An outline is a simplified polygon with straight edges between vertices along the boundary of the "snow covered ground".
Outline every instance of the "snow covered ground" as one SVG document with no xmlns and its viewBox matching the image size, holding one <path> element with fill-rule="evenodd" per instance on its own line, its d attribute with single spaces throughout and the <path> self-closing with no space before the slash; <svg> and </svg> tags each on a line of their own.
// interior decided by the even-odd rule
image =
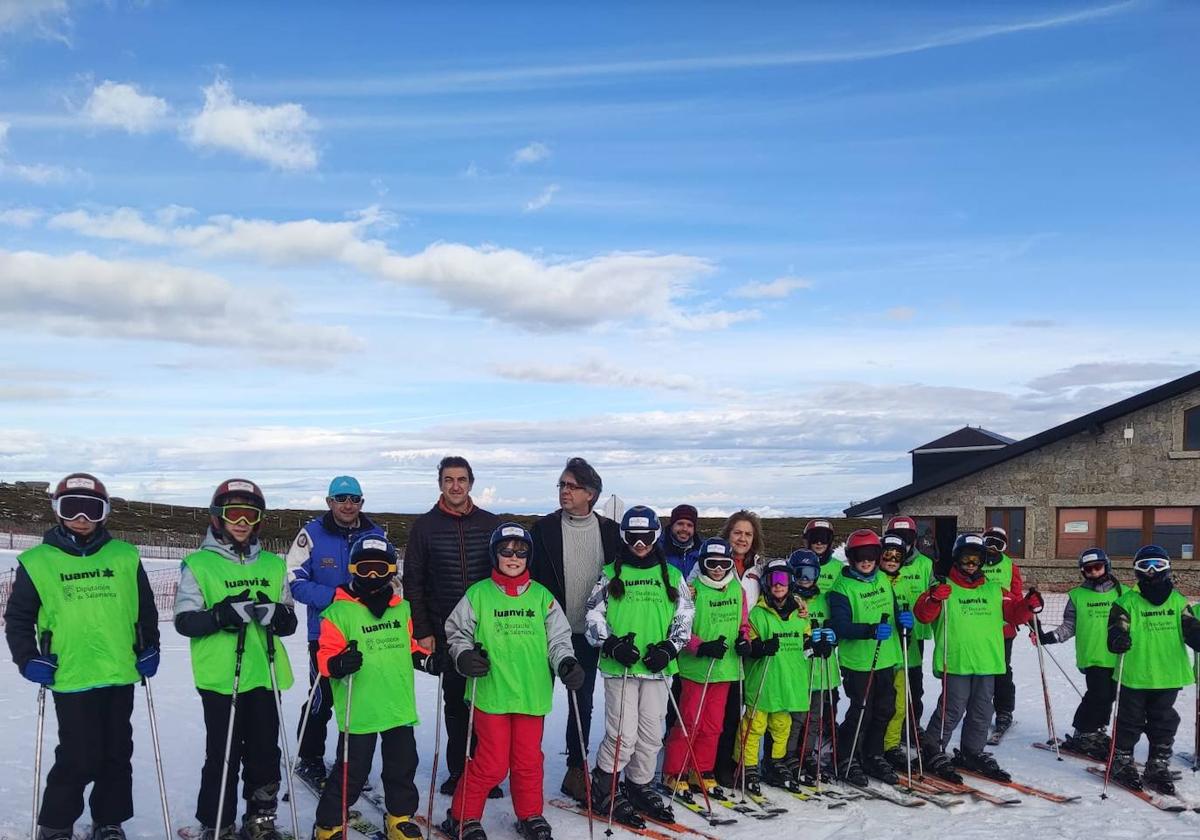
<svg viewBox="0 0 1200 840">
<path fill-rule="evenodd" d="M 909 810 L 879 801 L 856 802 L 834 812 L 778 794 L 774 797 L 791 811 L 768 825 L 773 837 L 803 831 L 806 839 L 866 837 L 875 840 L 929 836 L 930 832 L 951 831 L 955 839 L 1044 836 L 1071 838 L 1139 838 L 1200 830 L 1200 814 L 1174 815 L 1160 812 L 1117 788 L 1101 802 L 1099 781 L 1084 771 L 1085 763 L 1068 758 L 1058 763 L 1052 753 L 1032 749 L 1029 742 L 1046 736 L 1036 651 L 1022 634 L 1015 647 L 1018 693 L 1017 722 L 995 754 L 1016 779 L 1083 798 L 1065 806 L 1023 796 L 1021 805 L 1005 808 L 969 801 L 948 811 L 930 805 Z M 187 642 L 163 622 L 163 664 L 152 684 L 160 728 L 172 816 L 176 826 L 194 823 L 195 795 L 204 744 L 200 702 L 192 685 Z M 0 757 L 0 836 L 24 837 L 29 825 L 37 691 L 5 660 L 0 667 L 0 726 L 4 747 Z M 134 762 L 136 815 L 126 826 L 130 837 L 162 838 L 163 830 L 143 692 L 139 687 L 133 724 L 136 740 Z M 563 736 L 568 707 L 561 688 L 544 737 L 546 797 L 557 796 L 565 760 Z M 424 800 L 433 753 L 435 679 L 419 673 L 417 677 L 422 723 L 416 732 L 422 763 L 416 779 Z M 1056 721 L 1061 734 L 1068 727 L 1078 696 L 1047 660 Z M 515 838 L 509 798 L 489 802 L 483 825 L 493 838 Z M 546 815 L 559 839 L 587 837 L 586 820 L 548 806 Z M 1193 689 L 1182 690 L 1177 707 L 1183 719 L 1176 747 L 1190 751 L 1193 737 Z M 709 829 L 696 819 L 694 825 L 724 838 L 749 840 L 763 833 L 764 824 L 745 819 L 732 827 Z M 289 733 L 294 729 L 306 687 L 300 682 L 283 697 Z M 302 836 L 308 837 L 315 802 L 306 789 L 297 791 Z M 49 769 L 55 742 L 54 717 L 48 702 L 43 772 Z M 288 654 L 304 673 L 305 641 L 300 634 L 287 641 Z M 1185 770 L 1179 791 L 1200 801 L 1200 778 Z M 1050 649 L 1074 676 L 1071 644 Z M 927 706 L 937 701 L 938 686 L 927 676 Z M 280 827 L 290 829 L 289 813 L 285 804 L 280 809 Z M 439 797 L 434 814 L 443 815 L 449 800 Z M 0 569 L 12 559 L 0 551 Z M 329 759 L 336 737 L 331 726 Z M 593 731 L 592 748 L 603 733 Z M 680 809 L 682 822 L 693 817 Z M 371 807 L 363 803 L 364 814 L 372 815 Z M 597 709 L 603 699 L 598 686 Z M 1144 758 L 1144 740 L 1138 752 Z M 616 836 L 633 837 L 618 830 Z"/>
</svg>

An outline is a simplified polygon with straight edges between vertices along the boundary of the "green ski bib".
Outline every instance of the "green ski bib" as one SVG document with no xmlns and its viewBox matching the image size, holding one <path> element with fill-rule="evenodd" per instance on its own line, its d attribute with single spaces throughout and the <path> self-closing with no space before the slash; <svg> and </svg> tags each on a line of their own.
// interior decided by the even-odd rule
<svg viewBox="0 0 1200 840">
<path fill-rule="evenodd" d="M 675 603 L 669 599 L 663 584 L 661 571 L 657 563 L 646 570 L 626 564 L 622 566 L 621 576 L 625 589 L 622 597 L 616 598 L 609 592 L 606 609 L 607 622 L 613 635 L 620 636 L 633 632 L 635 645 L 644 654 L 649 644 L 666 640 L 675 612 Z M 599 661 L 600 671 L 611 676 L 621 676 L 625 669 L 612 658 L 602 654 Z M 677 590 L 681 580 L 681 573 L 673 566 L 668 566 L 669 585 Z M 652 675 L 640 659 L 629 671 L 630 675 Z M 678 670 L 677 660 L 672 660 L 659 675 L 665 677 L 675 674 Z M 611 581 L 615 576 L 615 565 L 609 564 L 604 567 L 604 575 Z"/>
<path fill-rule="evenodd" d="M 1112 605 L 1116 602 L 1122 590 L 1118 585 L 1105 592 L 1097 592 L 1081 585 L 1069 591 L 1068 596 L 1074 606 L 1076 619 L 1075 636 L 1075 658 L 1077 666 L 1080 670 L 1090 667 L 1116 668 L 1117 655 L 1109 651 L 1107 646 L 1108 620 Z"/>
<path fill-rule="evenodd" d="M 474 638 L 488 653 L 491 666 L 487 676 L 467 681 L 465 696 L 469 703 L 473 689 L 477 708 L 492 714 L 514 713 L 544 717 L 551 711 L 553 690 L 548 654 L 548 639 L 544 623 L 554 600 L 549 590 L 533 581 L 524 592 L 515 597 L 507 595 L 489 577 L 472 585 L 466 593 L 477 620 Z"/>
<path fill-rule="evenodd" d="M 818 691 L 830 688 L 837 688 L 841 683 L 837 649 L 835 645 L 833 655 L 828 659 L 814 658 L 813 674 L 811 687 L 812 691 Z M 822 589 L 813 597 L 804 600 L 807 608 L 810 627 L 827 627 L 830 613 L 825 591 Z"/>
<path fill-rule="evenodd" d="M 853 623 L 874 624 L 880 623 L 884 614 L 888 615 L 890 621 L 895 621 L 895 609 L 891 584 L 882 572 L 877 572 L 871 581 L 864 581 L 844 574 L 839 577 L 833 591 L 842 593 L 849 601 Z M 881 669 L 896 666 L 900 661 L 900 648 L 897 634 L 893 633 L 891 637 L 879 644 L 875 639 L 839 639 L 839 655 L 841 667 L 860 672 L 868 672 L 871 668 L 877 643 L 880 651 L 875 667 Z"/>
<path fill-rule="evenodd" d="M 934 624 L 935 643 L 933 669 L 935 674 L 941 674 L 947 652 L 944 646 L 948 646 L 948 673 L 955 675 L 999 675 L 1005 673 L 1004 640 L 1003 590 L 997 583 L 986 580 L 973 590 L 963 587 L 951 579 L 946 579 L 952 591 L 949 599 L 942 604 L 942 610 Z"/>
<path fill-rule="evenodd" d="M 921 552 L 915 552 L 910 562 L 902 565 L 894 582 L 898 605 L 898 609 L 906 608 L 911 612 L 920 595 L 930 588 L 933 580 L 933 560 Z M 911 643 L 932 639 L 932 627 L 917 621 L 910 634 L 910 645 L 908 667 L 916 667 L 922 665 L 919 648 Z"/>
<path fill-rule="evenodd" d="M 724 635 L 728 647 L 726 655 L 718 660 L 699 656 L 686 650 L 680 653 L 678 660 L 679 674 L 692 682 L 704 683 L 707 675 L 709 682 L 735 682 L 739 677 L 738 658 L 734 650 L 741 624 L 744 591 L 735 577 L 724 589 L 715 589 L 698 580 L 695 584 L 695 611 L 691 633 L 704 641 L 710 641 Z M 713 671 L 708 671 L 711 662 Z"/>
<path fill-rule="evenodd" d="M 809 659 L 805 654 L 804 643 L 811 630 L 809 619 L 800 617 L 797 610 L 793 610 L 786 621 L 761 599 L 750 612 L 749 619 L 758 639 L 779 638 L 779 651 L 773 656 L 751 661 L 745 673 L 746 707 L 763 712 L 805 712 L 810 708 Z"/>
<path fill-rule="evenodd" d="M 1120 681 L 1122 686 L 1137 689 L 1165 689 L 1180 688 L 1192 682 L 1192 658 L 1183 640 L 1181 618 L 1183 611 L 1188 609 L 1187 599 L 1175 589 L 1161 606 L 1152 605 L 1135 587 L 1125 591 L 1115 602 L 1129 614 L 1132 647 L 1124 656 Z"/>
<path fill-rule="evenodd" d="M 1009 590 L 1012 584 L 1012 576 L 1013 560 L 1005 553 L 1001 553 L 1001 558 L 995 565 L 984 563 L 981 568 L 988 582 L 996 583 L 1005 591 Z M 1014 593 L 1019 595 L 1022 593 Z"/>
<path fill-rule="evenodd" d="M 321 613 L 322 620 L 331 622 L 348 642 L 355 641 L 363 657 L 363 667 L 353 675 L 350 734 L 378 733 L 400 726 L 416 726 L 419 721 L 416 707 L 412 658 L 411 611 L 409 603 L 403 599 L 387 608 L 379 619 L 366 606 L 353 599 L 337 598 Z M 348 678 L 330 678 L 336 720 L 339 731 L 345 731 L 345 710 Z"/>
</svg>

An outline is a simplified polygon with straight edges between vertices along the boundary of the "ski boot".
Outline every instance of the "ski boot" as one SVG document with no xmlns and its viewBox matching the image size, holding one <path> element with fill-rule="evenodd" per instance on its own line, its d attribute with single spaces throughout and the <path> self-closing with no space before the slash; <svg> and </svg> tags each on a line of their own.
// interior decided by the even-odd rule
<svg viewBox="0 0 1200 840">
<path fill-rule="evenodd" d="M 594 814 L 605 820 L 611 811 L 613 821 L 638 829 L 645 829 L 646 823 L 629 802 L 621 785 L 614 786 L 614 776 L 597 768 L 592 773 L 592 809 Z"/>
<path fill-rule="evenodd" d="M 389 813 L 386 817 L 386 840 L 422 840 L 423 835 L 417 824 L 408 815 L 400 816 L 393 815 Z"/>
<path fill-rule="evenodd" d="M 527 840 L 552 840 L 552 828 L 542 815 L 536 815 L 516 822 L 516 829 L 519 835 Z"/>
<path fill-rule="evenodd" d="M 883 754 L 865 755 L 862 760 L 862 766 L 867 775 L 889 785 L 897 784 L 899 779 L 895 770 Z"/>
<path fill-rule="evenodd" d="M 247 800 L 246 812 L 243 818 L 240 836 L 245 840 L 281 840 L 281 836 L 276 828 L 278 783 L 271 783 L 259 787 L 252 791 Z"/>
<path fill-rule="evenodd" d="M 581 804 L 587 804 L 587 790 L 586 769 L 582 767 L 572 767 L 567 770 L 560 787 L 562 793 Z"/>
<path fill-rule="evenodd" d="M 1110 771 L 1111 778 L 1117 783 L 1135 790 L 1143 790 L 1143 784 L 1131 751 L 1116 749 L 1113 753 Z"/>
<path fill-rule="evenodd" d="M 955 766 L 975 772 L 997 781 L 1006 782 L 1011 781 L 1011 776 L 999 766 L 992 754 L 984 751 L 972 754 L 955 749 L 953 762 Z"/>
<path fill-rule="evenodd" d="M 790 789 L 795 790 L 799 788 L 801 771 L 800 762 L 798 758 L 793 755 L 782 760 L 781 763 L 784 771 L 791 780 L 792 786 Z"/>
<path fill-rule="evenodd" d="M 897 746 L 885 751 L 883 755 L 889 764 L 898 772 L 906 770 L 910 759 L 908 753 L 903 747 Z"/>
<path fill-rule="evenodd" d="M 439 787 L 439 793 L 448 796 L 453 796 L 456 790 L 459 780 L 461 777 L 461 773 L 457 773 L 451 772 Z"/>
<path fill-rule="evenodd" d="M 461 837 L 461 840 L 487 840 L 487 836 L 479 820 L 471 819 L 460 821 L 454 818 L 448 810 L 446 819 L 439 826 L 442 832 L 451 837 L 457 838 Z"/>
<path fill-rule="evenodd" d="M 37 831 L 36 840 L 72 840 L 74 831 L 70 828 L 55 828 L 39 825 Z"/>
<path fill-rule="evenodd" d="M 664 793 L 672 799 L 676 799 L 686 802 L 694 802 L 691 786 L 685 777 L 672 775 L 663 777 L 661 787 Z"/>
<path fill-rule="evenodd" d="M 637 811 L 656 820 L 663 822 L 675 822 L 675 816 L 672 809 L 654 789 L 652 784 L 637 784 L 625 778 L 623 785 L 625 794 L 633 808 Z"/>
<path fill-rule="evenodd" d="M 864 787 L 869 784 L 869 780 L 857 758 L 853 758 L 839 763 L 839 777 L 854 786 L 860 787 Z"/>
<path fill-rule="evenodd" d="M 995 721 L 990 736 L 989 741 L 993 743 L 998 743 L 1004 736 L 1012 725 L 1013 721 L 1013 715 L 1009 712 L 997 712 L 995 716 Z"/>
<path fill-rule="evenodd" d="M 1170 761 L 1172 754 L 1172 749 L 1170 745 L 1157 744 L 1151 746 L 1142 777 L 1143 785 L 1158 793 L 1174 796 L 1176 792 L 1174 781 L 1170 766 Z"/>
<path fill-rule="evenodd" d="M 105 825 L 93 826 L 89 840 L 126 840 L 126 835 L 120 824 L 109 824 Z"/>
<path fill-rule="evenodd" d="M 811 785 L 815 784 L 818 779 L 823 783 L 833 782 L 833 778 L 827 767 L 821 762 L 815 754 L 811 754 L 804 759 L 798 778 L 802 784 Z"/>
<path fill-rule="evenodd" d="M 322 759 L 300 759 L 295 768 L 295 776 L 315 791 L 321 791 L 326 780 L 328 772 Z"/>
<path fill-rule="evenodd" d="M 747 766 L 743 768 L 741 776 L 737 779 L 738 783 L 734 789 L 739 791 L 744 783 L 745 792 L 749 795 L 761 796 L 762 792 L 761 781 L 758 766 Z"/>
<path fill-rule="evenodd" d="M 1063 748 L 1086 755 L 1097 760 L 1107 760 L 1108 740 L 1104 733 L 1100 731 L 1081 731 L 1077 731 L 1067 736 L 1060 744 Z"/>
<path fill-rule="evenodd" d="M 695 793 L 707 793 L 709 798 L 722 799 L 728 798 L 728 791 L 719 785 L 714 775 L 710 772 L 698 774 L 693 769 L 689 775 L 689 782 L 691 790 Z"/>
<path fill-rule="evenodd" d="M 955 769 L 951 758 L 943 751 L 927 747 L 923 752 L 923 764 L 926 771 L 942 779 L 955 784 L 963 784 L 963 778 Z"/>
<path fill-rule="evenodd" d="M 797 783 L 795 777 L 790 773 L 784 759 L 778 759 L 765 758 L 761 765 L 760 777 L 763 784 L 790 790 L 797 790 Z"/>
<path fill-rule="evenodd" d="M 311 836 L 311 840 L 343 840 L 343 834 L 340 825 L 336 826 L 327 827 L 316 824 L 314 824 Z"/>
</svg>

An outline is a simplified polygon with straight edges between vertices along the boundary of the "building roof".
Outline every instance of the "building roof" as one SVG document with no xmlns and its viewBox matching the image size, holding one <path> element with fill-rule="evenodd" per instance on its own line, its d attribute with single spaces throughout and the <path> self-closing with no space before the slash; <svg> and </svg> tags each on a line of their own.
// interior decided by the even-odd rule
<svg viewBox="0 0 1200 840">
<path fill-rule="evenodd" d="M 979 427 L 965 426 L 959 429 L 930 442 L 917 447 L 909 452 L 916 453 L 961 449 L 1003 446 L 1016 442 L 1016 440 Z"/>
<path fill-rule="evenodd" d="M 844 510 L 845 516 L 854 517 L 877 515 L 890 505 L 921 494 L 1078 433 L 1090 430 L 1097 432 L 1108 422 L 1200 387 L 1200 370 L 1079 417 L 999 449 L 988 450 L 942 472 L 849 507 Z"/>
</svg>

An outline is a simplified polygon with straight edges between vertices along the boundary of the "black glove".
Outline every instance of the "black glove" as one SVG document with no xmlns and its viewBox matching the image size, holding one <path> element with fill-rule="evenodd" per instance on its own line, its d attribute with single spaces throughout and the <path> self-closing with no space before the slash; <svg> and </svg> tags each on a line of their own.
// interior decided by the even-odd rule
<svg viewBox="0 0 1200 840">
<path fill-rule="evenodd" d="M 586 674 L 583 668 L 574 658 L 568 657 L 560 662 L 557 671 L 560 679 L 569 691 L 577 691 L 583 687 L 586 679 Z"/>
<path fill-rule="evenodd" d="M 750 657 L 754 659 L 759 659 L 773 656 L 778 652 L 779 646 L 779 641 L 777 636 L 766 640 L 756 639 L 751 642 L 751 648 Z"/>
<path fill-rule="evenodd" d="M 228 596 L 215 604 L 210 611 L 219 629 L 230 630 L 236 630 L 255 621 L 254 603 L 247 589 L 240 593 Z"/>
<path fill-rule="evenodd" d="M 294 610 L 288 605 L 271 601 L 264 593 L 260 593 L 256 603 L 252 609 L 255 621 L 276 636 L 286 636 L 294 632 L 296 625 Z"/>
<path fill-rule="evenodd" d="M 1053 631 L 1047 631 L 1043 630 L 1038 633 L 1038 643 L 1044 645 L 1050 645 L 1058 643 L 1059 641 L 1056 635 Z"/>
<path fill-rule="evenodd" d="M 810 647 L 814 656 L 824 659 L 828 659 L 832 654 L 834 645 L 822 635 L 818 639 L 815 634 Z"/>
<path fill-rule="evenodd" d="M 343 678 L 360 670 L 363 662 L 363 655 L 354 645 L 344 649 L 339 653 L 329 659 L 327 665 L 330 677 L 335 678 Z"/>
<path fill-rule="evenodd" d="M 436 650 L 432 653 L 427 655 L 418 650 L 412 652 L 412 658 L 414 669 L 420 670 L 433 676 L 437 676 L 444 671 L 448 662 L 448 658 L 445 653 L 440 650 Z"/>
<path fill-rule="evenodd" d="M 642 661 L 652 673 L 661 673 L 678 653 L 672 644 L 666 641 L 652 643 L 648 646 Z"/>
<path fill-rule="evenodd" d="M 1113 627 L 1109 629 L 1108 640 L 1108 648 L 1110 652 L 1118 654 L 1123 654 L 1129 651 L 1132 646 L 1132 641 L 1131 636 L 1128 630 L 1117 627 Z"/>
<path fill-rule="evenodd" d="M 605 640 L 602 646 L 602 652 L 626 668 L 631 667 L 636 664 L 641 657 L 641 652 L 633 642 L 633 633 L 622 637 L 611 635 Z"/>
<path fill-rule="evenodd" d="M 696 650 L 698 656 L 716 659 L 724 658 L 728 651 L 729 647 L 723 635 L 714 640 L 706 641 L 701 643 Z"/>
<path fill-rule="evenodd" d="M 739 656 L 744 658 L 752 656 L 753 646 L 752 641 L 744 637 L 739 637 L 735 643 L 734 647 L 735 653 Z"/>
<path fill-rule="evenodd" d="M 490 672 L 490 664 L 486 650 L 477 644 L 474 648 L 466 650 L 459 654 L 456 661 L 456 667 L 460 674 L 466 677 L 484 677 Z"/>
</svg>

